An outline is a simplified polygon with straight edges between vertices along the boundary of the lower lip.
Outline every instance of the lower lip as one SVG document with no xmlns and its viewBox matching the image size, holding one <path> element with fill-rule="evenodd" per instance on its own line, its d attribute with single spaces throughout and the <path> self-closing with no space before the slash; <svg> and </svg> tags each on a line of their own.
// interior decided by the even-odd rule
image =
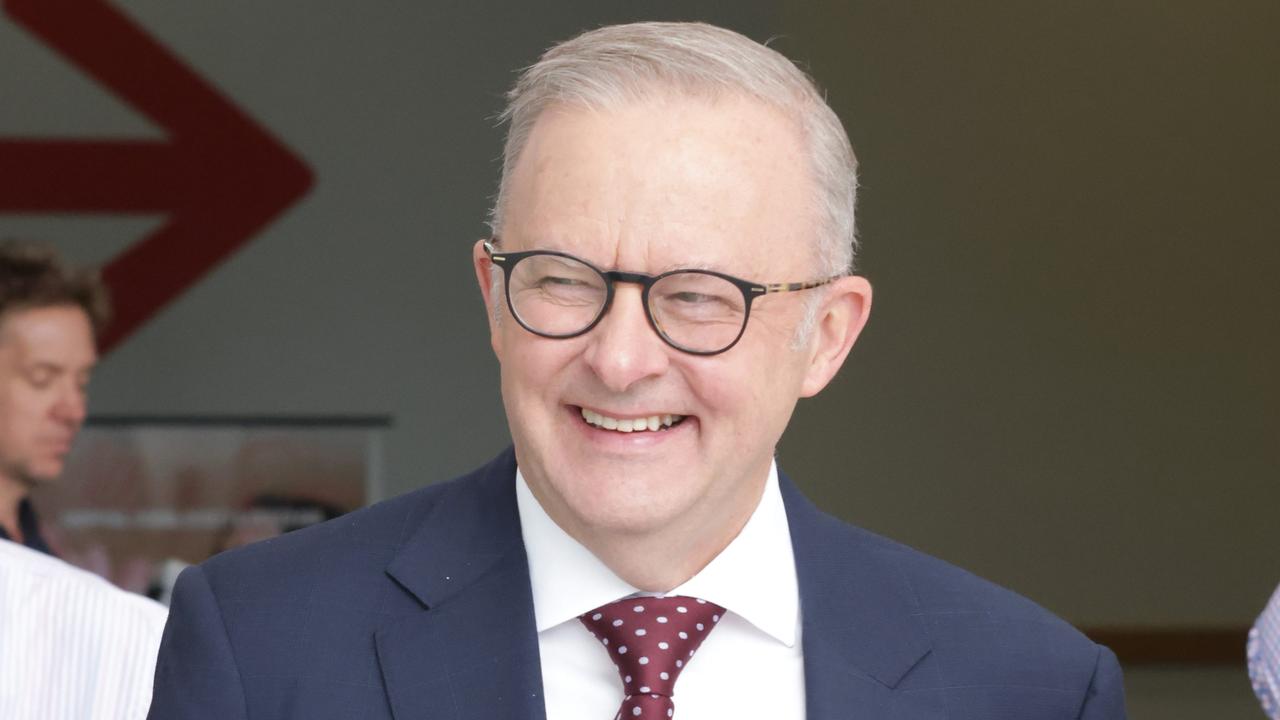
<svg viewBox="0 0 1280 720">
<path fill-rule="evenodd" d="M 587 423 L 582 417 L 580 407 L 569 407 L 567 409 L 579 430 L 590 442 L 611 450 L 648 449 L 677 440 L 692 432 L 697 421 L 693 416 L 688 416 L 683 420 L 665 430 L 653 431 L 636 431 L 628 433 L 600 428 Z"/>
</svg>

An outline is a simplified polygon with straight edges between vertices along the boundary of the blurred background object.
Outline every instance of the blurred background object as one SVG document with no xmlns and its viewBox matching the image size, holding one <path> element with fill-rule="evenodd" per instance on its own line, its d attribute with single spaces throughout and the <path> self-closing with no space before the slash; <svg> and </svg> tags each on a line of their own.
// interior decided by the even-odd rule
<svg viewBox="0 0 1280 720">
<path fill-rule="evenodd" d="M 67 462 L 67 471 L 59 483 L 42 486 L 34 496 L 52 544 L 61 557 L 106 577 L 125 589 L 165 600 L 180 569 L 222 551 L 330 519 L 381 496 L 381 437 L 389 423 L 383 418 L 126 418 L 98 417 L 86 428 Z"/>
</svg>

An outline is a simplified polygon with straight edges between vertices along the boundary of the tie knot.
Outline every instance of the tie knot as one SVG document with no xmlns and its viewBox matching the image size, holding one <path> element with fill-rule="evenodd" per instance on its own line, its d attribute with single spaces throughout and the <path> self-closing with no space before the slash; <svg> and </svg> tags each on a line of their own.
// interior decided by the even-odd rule
<svg viewBox="0 0 1280 720">
<path fill-rule="evenodd" d="M 703 641 L 725 612 L 722 607 L 696 598 L 680 596 L 664 597 L 634 597 L 607 604 L 580 616 L 581 621 L 606 649 L 621 674 L 626 695 L 648 694 L 672 697 L 676 680 Z"/>
</svg>

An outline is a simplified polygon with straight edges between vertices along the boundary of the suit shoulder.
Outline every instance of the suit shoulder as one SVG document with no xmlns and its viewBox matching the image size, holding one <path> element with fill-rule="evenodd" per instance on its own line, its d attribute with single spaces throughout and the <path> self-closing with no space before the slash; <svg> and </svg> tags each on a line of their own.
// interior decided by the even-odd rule
<svg viewBox="0 0 1280 720">
<path fill-rule="evenodd" d="M 1058 616 L 1019 594 L 929 554 L 842 521 L 817 509 L 795 492 L 791 500 L 808 528 L 793 529 L 793 538 L 799 531 L 803 545 L 821 550 L 820 572 L 846 576 L 848 587 L 837 592 L 860 593 L 857 584 L 873 576 L 894 587 L 893 600 L 923 629 L 938 659 L 960 666 L 969 663 L 975 671 L 985 666 L 991 677 L 1017 676 L 1016 668 L 1003 666 L 1013 658 L 1040 666 L 1070 667 L 1072 674 L 1084 673 L 1086 682 L 1099 658 L 1100 647 Z"/>
<path fill-rule="evenodd" d="M 1040 632 L 1055 636 L 1062 642 L 1087 645 L 1092 649 L 1093 643 L 1071 625 L 1032 600 L 958 566 L 901 543 L 847 524 L 847 528 L 894 569 L 910 590 L 915 613 L 932 620 L 934 626 L 955 622 L 973 621 L 1038 626 Z"/>
<path fill-rule="evenodd" d="M 937 558 L 820 513 L 804 513 L 811 527 L 799 531 L 815 560 L 808 559 L 809 585 L 828 596 L 817 601 L 817 607 L 829 616 L 836 610 L 851 610 L 863 620 L 862 636 L 844 635 L 839 652 L 858 659 L 863 666 L 882 672 L 875 676 L 915 698 L 972 707 L 978 713 L 964 717 L 1004 717 L 1009 707 L 1042 707 L 1037 717 L 1123 718 L 1123 693 L 1114 656 L 1052 613 L 1020 595 Z M 887 668 L 884 652 L 866 658 L 861 645 L 882 627 L 892 628 L 893 636 L 879 638 L 897 650 L 901 663 Z M 903 650 L 911 636 L 918 640 L 912 651 Z"/>
</svg>

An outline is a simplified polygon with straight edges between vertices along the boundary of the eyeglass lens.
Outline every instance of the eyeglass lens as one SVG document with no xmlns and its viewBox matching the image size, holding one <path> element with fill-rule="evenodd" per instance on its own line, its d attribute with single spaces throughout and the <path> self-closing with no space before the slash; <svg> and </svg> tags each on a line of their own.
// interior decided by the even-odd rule
<svg viewBox="0 0 1280 720">
<path fill-rule="evenodd" d="M 522 323 L 532 331 L 549 336 L 572 336 L 591 326 L 602 312 L 608 297 L 607 279 L 590 266 L 568 257 L 552 255 L 534 255 L 522 259 L 511 269 L 509 293 L 512 309 Z M 731 345 L 742 331 L 747 313 L 742 290 L 724 278 L 698 271 L 681 271 L 663 277 L 650 288 L 648 310 L 661 333 L 675 346 L 698 352 L 714 352 Z"/>
</svg>

